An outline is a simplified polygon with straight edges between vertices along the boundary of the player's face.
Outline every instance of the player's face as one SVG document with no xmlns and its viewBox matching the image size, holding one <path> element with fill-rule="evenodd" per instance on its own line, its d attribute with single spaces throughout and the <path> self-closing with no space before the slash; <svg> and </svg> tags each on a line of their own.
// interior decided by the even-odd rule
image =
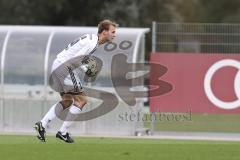
<svg viewBox="0 0 240 160">
<path fill-rule="evenodd" d="M 111 42 L 116 36 L 116 27 L 115 27 L 111 25 L 110 26 L 108 32 L 107 30 L 105 36 L 106 34 L 106 41 Z"/>
</svg>

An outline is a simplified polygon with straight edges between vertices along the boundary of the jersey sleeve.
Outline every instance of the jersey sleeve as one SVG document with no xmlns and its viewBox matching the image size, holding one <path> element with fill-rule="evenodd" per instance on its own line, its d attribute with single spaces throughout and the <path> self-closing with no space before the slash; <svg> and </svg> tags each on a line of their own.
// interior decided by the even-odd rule
<svg viewBox="0 0 240 160">
<path fill-rule="evenodd" d="M 90 35 L 90 38 L 88 38 L 81 43 L 79 44 L 82 46 L 78 53 L 77 52 L 78 57 L 80 55 L 87 55 L 91 54 L 96 50 L 97 46 L 97 39 L 93 39 Z"/>
</svg>

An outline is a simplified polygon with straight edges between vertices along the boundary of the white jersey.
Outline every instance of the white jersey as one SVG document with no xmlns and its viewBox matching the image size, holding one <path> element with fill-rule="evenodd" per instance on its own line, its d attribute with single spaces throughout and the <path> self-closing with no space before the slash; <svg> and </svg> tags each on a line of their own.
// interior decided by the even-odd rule
<svg viewBox="0 0 240 160">
<path fill-rule="evenodd" d="M 58 62 L 59 60 L 62 64 L 63 63 L 72 58 L 79 56 L 92 54 L 97 48 L 98 46 L 98 36 L 95 34 L 85 34 L 77 39 L 71 43 L 60 53 L 57 56 Z"/>
<path fill-rule="evenodd" d="M 55 70 L 56 68 L 65 62 L 75 57 L 92 54 L 97 48 L 98 46 L 98 36 L 95 34 L 86 34 L 82 36 L 75 40 L 71 43 L 61 52 L 57 55 L 57 57 L 53 63 L 51 71 Z"/>
<path fill-rule="evenodd" d="M 75 68 L 71 68 L 71 66 L 77 66 L 77 63 L 80 67 L 82 64 L 77 60 L 81 61 L 81 57 L 85 55 L 89 55 L 94 53 L 93 52 L 97 49 L 98 45 L 98 36 L 94 34 L 87 34 L 80 37 L 68 45 L 62 52 L 57 55 L 57 57 L 53 63 L 52 68 L 50 79 L 50 83 L 52 88 L 56 91 L 62 93 L 67 93 L 69 92 L 74 93 L 78 93 L 82 92 L 82 83 L 81 78 L 83 78 L 85 74 L 85 70 L 83 75 L 81 74 L 80 70 Z M 81 66 L 80 69 L 82 69 Z"/>
</svg>

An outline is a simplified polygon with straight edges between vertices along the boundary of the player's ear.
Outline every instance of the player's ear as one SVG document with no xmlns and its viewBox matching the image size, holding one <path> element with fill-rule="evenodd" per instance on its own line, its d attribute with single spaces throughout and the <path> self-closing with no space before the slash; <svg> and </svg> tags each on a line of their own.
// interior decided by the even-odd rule
<svg viewBox="0 0 240 160">
<path fill-rule="evenodd" d="M 106 35 L 108 31 L 107 30 L 103 30 L 103 34 Z"/>
</svg>

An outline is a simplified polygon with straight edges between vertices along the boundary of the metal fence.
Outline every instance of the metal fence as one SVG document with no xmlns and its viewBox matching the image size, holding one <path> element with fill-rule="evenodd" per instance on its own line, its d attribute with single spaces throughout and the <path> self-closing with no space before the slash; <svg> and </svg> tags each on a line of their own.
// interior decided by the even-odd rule
<svg viewBox="0 0 240 160">
<path fill-rule="evenodd" d="M 162 53 L 173 53 L 179 57 L 188 54 L 205 54 L 201 57 L 206 57 L 208 53 L 213 57 L 220 56 L 226 58 L 227 56 L 231 58 L 234 56 L 239 56 L 240 50 L 240 24 L 218 24 L 210 23 L 212 24 L 202 23 L 165 23 L 153 22 L 152 29 L 152 54 L 165 55 Z M 222 133 L 227 133 L 227 136 L 234 137 L 240 137 L 240 118 L 237 113 L 229 114 L 217 113 L 213 114 L 205 113 L 189 113 L 191 121 L 172 121 L 167 118 L 170 115 L 174 117 L 176 115 L 180 117 L 182 113 L 161 112 L 161 107 L 159 112 L 155 111 L 150 114 L 153 118 L 156 114 L 163 118 L 159 121 L 151 119 L 150 123 L 145 123 L 151 128 L 151 132 L 155 134 L 160 134 L 167 135 L 172 134 L 176 136 L 180 135 L 189 136 L 198 134 L 203 137 L 216 137 L 217 134 Z M 178 74 L 173 78 L 179 78 L 179 81 L 183 81 L 181 76 L 185 76 L 182 74 Z M 164 62 L 168 61 L 170 63 L 174 63 L 169 59 L 160 59 Z M 178 99 L 187 99 L 184 94 Z M 168 81 L 167 76 L 162 79 Z M 224 84 L 225 89 L 227 85 L 232 85 L 231 84 Z M 164 103 L 164 105 L 168 105 L 162 101 L 158 103 Z M 202 102 L 202 106 L 207 105 Z M 223 76 L 228 77 L 227 73 Z M 168 108 L 173 107 L 169 104 Z M 165 74 L 171 73 L 171 70 Z M 240 61 L 237 57 L 235 60 Z M 188 55 L 192 57 L 196 55 Z M 205 135 L 201 133 L 205 131 Z M 208 133 L 212 131 L 212 135 Z M 168 96 L 163 98 L 169 98 Z M 192 132 L 189 134 L 185 133 Z M 231 133 L 236 133 L 235 135 Z M 179 64 L 175 66 L 181 65 Z"/>
<path fill-rule="evenodd" d="M 240 24 L 231 24 L 197 23 L 165 23 L 153 22 L 152 35 L 152 52 L 162 52 L 197 53 L 209 53 L 232 54 L 240 53 Z"/>
</svg>

